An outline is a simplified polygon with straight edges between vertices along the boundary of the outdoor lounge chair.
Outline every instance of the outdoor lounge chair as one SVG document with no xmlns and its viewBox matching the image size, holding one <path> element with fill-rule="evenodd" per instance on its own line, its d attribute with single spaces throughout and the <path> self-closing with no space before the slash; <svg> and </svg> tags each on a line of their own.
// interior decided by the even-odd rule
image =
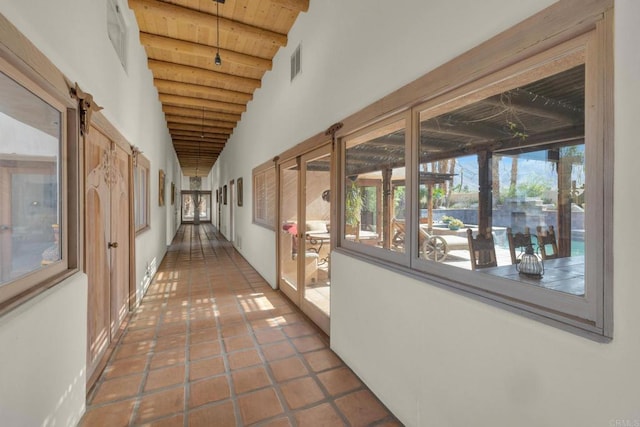
<svg viewBox="0 0 640 427">
<path fill-rule="evenodd" d="M 444 261 L 451 250 L 458 250 L 462 249 L 467 250 L 469 246 L 466 238 L 454 235 L 437 235 L 430 233 L 426 224 L 421 224 L 419 228 L 419 246 L 424 259 L 440 262 Z M 403 246 L 405 241 L 405 224 L 403 220 L 398 220 L 394 218 L 392 221 L 393 231 L 392 244 L 397 247 Z"/>
</svg>

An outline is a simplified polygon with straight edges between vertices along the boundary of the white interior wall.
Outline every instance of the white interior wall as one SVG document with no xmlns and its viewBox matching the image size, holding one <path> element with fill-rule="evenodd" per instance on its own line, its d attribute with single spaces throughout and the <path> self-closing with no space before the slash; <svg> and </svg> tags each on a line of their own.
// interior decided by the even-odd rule
<svg viewBox="0 0 640 427">
<path fill-rule="evenodd" d="M 71 80 L 93 95 L 96 102 L 104 108 L 101 112 L 131 143 L 139 148 L 150 161 L 150 229 L 136 237 L 136 285 L 140 297 L 148 266 L 160 263 L 175 229 L 167 227 L 167 208 L 158 206 L 158 172 L 161 168 L 179 177 L 179 170 L 159 101 L 146 60 L 146 55 L 138 40 L 135 18 L 124 0 L 120 4 L 131 31 L 127 45 L 128 67 L 124 70 L 107 36 L 106 1 L 60 0 L 56 1 L 34 0 L 27 2 L 0 2 L 0 12 L 11 22 Z M 83 411 L 85 398 L 86 320 L 86 276 L 78 274 L 44 295 L 0 319 L 0 415 L 0 425 L 22 426 L 45 425 L 74 425 Z M 22 375 L 29 369 L 34 369 L 37 374 Z"/>
<path fill-rule="evenodd" d="M 640 351 L 640 311 L 635 306 L 640 294 L 633 271 L 637 233 L 622 224 L 635 224 L 635 214 L 640 206 L 640 196 L 616 184 L 615 201 L 615 266 L 615 339 L 610 344 L 600 344 L 465 297 L 338 254 L 332 256 L 332 346 L 406 425 L 462 425 L 601 426 L 630 421 L 640 423 L 640 372 L 635 361 Z M 310 10 L 299 18 L 289 35 L 289 44 L 277 54 L 272 71 L 268 72 L 211 174 L 214 188 L 240 176 L 251 177 L 251 169 L 387 94 L 553 3 L 549 0 L 510 1 L 506 0 L 477 1 L 461 0 L 442 2 L 412 0 L 392 5 L 378 1 L 360 0 L 348 2 L 311 2 Z M 616 183 L 631 181 L 640 152 L 635 140 L 635 116 L 640 109 L 640 66 L 637 53 L 640 31 L 634 21 L 640 14 L 640 3 L 633 0 L 616 0 L 616 128 Z M 275 251 L 275 232 L 251 224 L 251 202 L 236 211 L 237 234 L 246 242 L 239 250 L 271 284 L 275 283 Z M 289 83 L 289 56 L 298 44 L 302 42 L 302 74 Z M 221 231 L 226 234 L 228 207 L 223 207 Z M 251 201 L 251 185 L 245 185 L 245 201 Z"/>
<path fill-rule="evenodd" d="M 85 410 L 86 374 L 85 370 L 87 337 L 86 306 L 87 294 L 86 275 L 77 274 L 0 318 L 0 397 L 0 425 L 16 427 L 49 426 L 75 426 Z"/>
<path fill-rule="evenodd" d="M 359 0 L 347 2 L 312 1 L 308 12 L 300 14 L 288 37 L 288 45 L 280 49 L 273 62 L 273 69 L 265 74 L 262 83 L 213 169 L 213 188 L 245 176 L 244 206 L 235 210 L 237 248 L 261 275 L 274 287 L 276 282 L 275 251 L 264 251 L 265 247 L 275 247 L 275 233 L 252 223 L 251 201 L 252 197 L 251 170 L 285 150 L 326 129 L 331 125 L 355 112 L 552 3 L 552 0 L 531 0 L 516 2 L 497 0 L 478 2 L 459 0 L 443 2 L 410 0 L 392 6 L 380 1 Z M 298 44 L 302 44 L 302 72 L 290 82 L 290 56 Z M 229 206 L 222 206 L 220 231 L 228 238 Z"/>
</svg>

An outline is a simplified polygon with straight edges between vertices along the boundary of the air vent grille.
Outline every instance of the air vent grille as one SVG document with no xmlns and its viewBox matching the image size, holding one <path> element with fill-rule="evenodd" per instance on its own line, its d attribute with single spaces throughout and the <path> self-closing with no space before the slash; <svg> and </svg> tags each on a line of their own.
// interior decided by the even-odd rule
<svg viewBox="0 0 640 427">
<path fill-rule="evenodd" d="M 127 30 L 125 21 L 120 7 L 118 4 L 117 0 L 107 0 L 107 14 L 108 36 L 121 62 L 126 71 L 126 46 Z"/>
<path fill-rule="evenodd" d="M 298 45 L 291 57 L 291 81 L 293 81 L 296 76 L 301 72 L 301 45 Z"/>
</svg>

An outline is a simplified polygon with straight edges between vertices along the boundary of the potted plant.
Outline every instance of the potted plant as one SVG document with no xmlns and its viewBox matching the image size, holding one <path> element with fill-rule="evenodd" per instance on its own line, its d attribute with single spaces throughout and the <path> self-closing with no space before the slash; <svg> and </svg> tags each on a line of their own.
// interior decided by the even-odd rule
<svg viewBox="0 0 640 427">
<path fill-rule="evenodd" d="M 462 227 L 464 227 L 464 223 L 461 220 L 454 218 L 448 222 L 448 226 L 450 230 L 458 230 Z"/>
<path fill-rule="evenodd" d="M 449 216 L 445 215 L 441 217 L 441 222 L 445 224 L 449 224 L 450 221 L 455 218 L 451 216 Z"/>
<path fill-rule="evenodd" d="M 363 202 L 359 186 L 356 184 L 355 180 L 349 180 L 346 187 L 345 202 L 345 221 L 347 234 L 355 234 L 358 240 L 361 213 Z"/>
</svg>

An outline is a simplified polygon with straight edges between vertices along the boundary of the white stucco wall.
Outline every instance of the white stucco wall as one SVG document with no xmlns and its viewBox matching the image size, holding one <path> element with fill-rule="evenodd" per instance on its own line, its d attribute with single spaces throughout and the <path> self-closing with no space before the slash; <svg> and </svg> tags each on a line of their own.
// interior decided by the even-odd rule
<svg viewBox="0 0 640 427">
<path fill-rule="evenodd" d="M 124 1 L 120 4 L 132 33 L 128 41 L 128 68 L 124 71 L 107 35 L 106 0 L 1 1 L 0 12 L 11 22 L 71 80 L 93 95 L 96 102 L 105 109 L 101 111 L 130 143 L 138 147 L 150 161 L 151 229 L 136 237 L 136 283 L 141 296 L 147 266 L 154 261 L 159 264 L 176 229 L 176 225 L 169 226 L 167 218 L 172 206 L 158 207 L 158 169 L 167 171 L 167 186 L 180 180 L 180 172 L 174 153 L 143 48 L 139 45 L 136 20 Z M 87 280 L 85 275 L 79 274 L 0 319 L 0 425 L 15 426 L 73 426 L 83 412 L 86 392 L 85 387 Z"/>
<path fill-rule="evenodd" d="M 640 205 L 640 193 L 629 191 L 640 153 L 635 119 L 640 109 L 640 58 L 638 54 L 640 3 L 635 0 L 616 0 L 615 187 L 614 340 L 603 345 L 457 294 L 339 254 L 332 256 L 331 345 L 406 425 L 427 426 L 617 426 L 640 421 L 640 370 L 637 362 L 640 351 L 640 311 L 636 307 L 640 294 L 633 267 L 639 233 L 622 224 L 633 224 Z M 549 0 L 433 1 L 409 0 L 392 4 L 367 0 L 311 2 L 310 11 L 300 16 L 289 36 L 289 44 L 277 54 L 272 71 L 268 72 L 211 174 L 214 188 L 240 176 L 251 177 L 251 169 L 387 94 L 553 3 Z M 237 235 L 244 243 L 238 249 L 270 283 L 275 284 L 274 232 L 251 224 L 251 203 L 247 203 L 235 213 Z M 302 75 L 289 83 L 289 56 L 298 44 L 302 43 Z M 223 207 L 221 230 L 226 234 L 229 221 L 227 207 Z M 244 185 L 245 202 L 251 201 L 251 185 Z"/>
<path fill-rule="evenodd" d="M 77 275 L 31 300 L 4 316 L 0 317 L 0 425 L 16 427 L 47 426 L 75 426 L 84 412 L 86 389 L 86 374 L 85 370 L 87 337 L 86 306 L 87 294 L 86 275 Z"/>
<path fill-rule="evenodd" d="M 552 0 L 531 0 L 516 2 L 497 0 L 479 2 L 459 0 L 445 2 L 410 0 L 394 5 L 378 1 L 357 0 L 348 2 L 322 1 L 311 2 L 309 11 L 301 14 L 289 34 L 287 47 L 282 47 L 274 59 L 273 69 L 265 74 L 261 87 L 257 91 L 212 172 L 212 184 L 215 188 L 241 176 L 245 178 L 243 207 L 235 209 L 236 247 L 271 285 L 276 286 L 275 251 L 265 251 L 264 247 L 274 247 L 275 232 L 252 224 L 251 202 L 252 198 L 251 170 L 256 166 L 271 159 L 283 151 L 326 129 L 334 123 L 355 112 L 552 3 Z M 298 44 L 302 45 L 302 73 L 290 83 L 290 56 Z M 229 238 L 229 207 L 222 206 L 220 231 Z"/>
</svg>

